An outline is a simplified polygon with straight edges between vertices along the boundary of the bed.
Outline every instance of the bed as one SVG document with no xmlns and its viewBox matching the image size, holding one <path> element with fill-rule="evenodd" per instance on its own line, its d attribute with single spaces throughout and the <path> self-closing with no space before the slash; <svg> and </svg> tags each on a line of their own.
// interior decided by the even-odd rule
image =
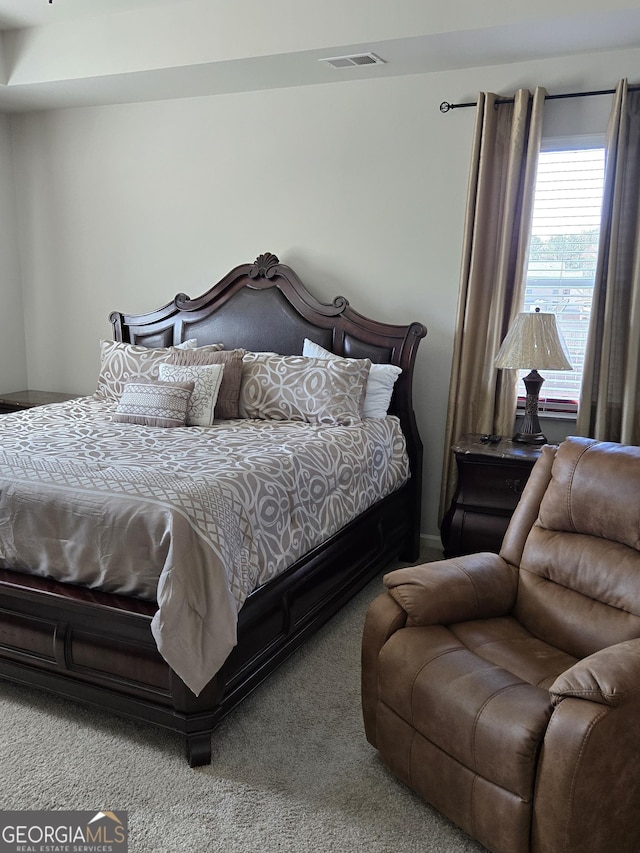
<svg viewBox="0 0 640 853">
<path fill-rule="evenodd" d="M 12 508 L 27 503 L 20 485 L 30 466 L 43 496 L 82 483 L 82 502 L 72 510 L 77 523 L 84 523 L 104 505 L 105 482 L 113 478 L 113 467 L 98 454 L 111 447 L 114 429 L 109 423 L 123 406 L 98 393 L 93 397 L 6 417 L 19 420 L 0 422 L 0 455 L 5 493 L 15 488 L 20 502 L 4 513 L 16 546 L 5 537 L 0 565 L 0 677 L 172 730 L 184 737 L 190 766 L 210 763 L 212 733 L 222 718 L 394 558 L 412 561 L 418 558 L 421 502 L 422 448 L 412 405 L 412 384 L 417 348 L 427 329 L 419 322 L 401 326 L 374 321 L 356 312 L 342 296 L 329 305 L 314 299 L 292 269 L 267 252 L 250 264 L 239 265 L 201 296 L 193 300 L 181 293 L 165 306 L 142 316 L 112 312 L 113 347 L 144 347 L 151 355 L 192 347 L 243 353 L 243 376 L 273 364 L 297 365 L 305 348 L 335 370 L 352 370 L 354 365 L 396 365 L 389 417 L 352 422 L 304 424 L 263 418 L 245 393 L 245 423 L 217 419 L 211 429 L 132 429 L 126 452 L 118 448 L 118 485 L 139 500 L 134 514 L 117 494 L 108 551 L 123 571 L 120 585 L 105 581 L 91 552 L 68 537 L 63 550 L 80 574 L 69 577 L 36 567 L 38 550 L 49 529 L 36 514 Z M 189 478 L 189 496 L 200 495 L 210 459 L 245 448 L 222 488 L 225 497 L 250 491 L 257 468 L 269 473 L 262 498 L 254 501 L 267 517 L 271 491 L 289 514 L 278 520 L 278 537 L 264 535 L 242 507 L 231 512 L 212 501 L 212 513 L 185 523 L 186 509 L 171 504 L 171 539 L 167 539 L 153 508 L 167 518 L 166 496 Z M 180 599 L 164 594 L 190 578 L 204 540 L 224 575 L 238 553 L 238 576 L 251 575 L 242 594 L 231 593 L 221 613 L 196 606 L 197 628 L 220 624 L 233 611 L 232 636 L 218 648 L 199 650 L 202 635 L 185 630 L 190 646 L 172 636 L 191 619 Z M 301 439 L 312 443 L 316 469 L 326 467 L 325 452 L 342 462 L 332 482 L 350 513 L 346 522 L 332 503 L 322 518 L 309 503 L 313 477 L 298 458 Z M 189 542 L 189 558 L 178 556 L 161 572 L 156 596 L 129 584 L 137 564 L 161 551 L 167 565 L 179 542 Z M 406 469 L 387 479 L 348 453 L 359 451 L 363 459 L 384 454 L 385 446 L 399 448 Z M 156 467 L 142 460 L 138 444 L 155 453 L 156 440 L 171 454 Z M 287 454 L 284 462 L 257 443 L 265 435 Z M 210 580 L 210 566 L 203 569 L 204 586 L 213 588 L 211 607 L 224 596 Z M 298 484 L 294 499 L 277 485 L 280 474 Z M 212 520 L 230 527 L 223 538 L 210 531 Z M 382 496 L 369 494 L 378 478 L 386 483 Z M 67 417 L 73 417 L 73 432 L 62 432 Z M 52 459 L 59 441 L 64 463 Z M 349 480 L 360 467 L 365 481 Z M 188 444 L 199 431 L 204 438 L 197 444 Z M 36 518 L 38 536 L 29 532 Z M 246 527 L 254 537 L 249 547 Z M 198 668 L 199 655 L 207 665 Z"/>
</svg>

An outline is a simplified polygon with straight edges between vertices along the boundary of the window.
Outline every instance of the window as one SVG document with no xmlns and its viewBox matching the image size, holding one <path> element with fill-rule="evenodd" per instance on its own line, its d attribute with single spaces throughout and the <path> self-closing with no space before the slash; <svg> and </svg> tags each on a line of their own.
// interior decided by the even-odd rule
<svg viewBox="0 0 640 853">
<path fill-rule="evenodd" d="M 545 371 L 540 397 L 540 411 L 576 411 L 582 376 L 597 257 L 604 175 L 604 147 L 591 147 L 544 150 L 540 151 L 534 201 L 531 241 L 525 284 L 525 311 L 539 310 L 556 314 L 558 325 L 565 338 L 574 371 Z"/>
</svg>

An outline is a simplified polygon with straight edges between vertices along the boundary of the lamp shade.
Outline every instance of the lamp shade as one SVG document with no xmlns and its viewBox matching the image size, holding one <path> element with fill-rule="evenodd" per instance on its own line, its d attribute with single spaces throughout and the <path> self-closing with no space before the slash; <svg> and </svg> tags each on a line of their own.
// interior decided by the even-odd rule
<svg viewBox="0 0 640 853">
<path fill-rule="evenodd" d="M 495 367 L 501 369 L 522 369 L 573 370 L 565 341 L 557 325 L 555 315 L 550 313 L 541 313 L 537 308 L 535 312 L 518 314 L 503 341 L 495 361 Z"/>
</svg>

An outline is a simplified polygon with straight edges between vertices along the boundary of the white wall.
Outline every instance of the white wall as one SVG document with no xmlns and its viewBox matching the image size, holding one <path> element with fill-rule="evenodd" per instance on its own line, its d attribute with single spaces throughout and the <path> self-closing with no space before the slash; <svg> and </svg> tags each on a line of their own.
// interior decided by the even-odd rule
<svg viewBox="0 0 640 853">
<path fill-rule="evenodd" d="M 328 300 L 341 293 L 360 311 L 391 322 L 423 321 L 430 331 L 419 352 L 415 386 L 416 411 L 425 446 L 425 503 L 423 533 L 437 536 L 437 505 L 442 462 L 445 413 L 458 286 L 460 254 L 474 109 L 460 109 L 441 116 L 438 105 L 481 89 L 508 94 L 519 86 L 545 85 L 549 92 L 608 88 L 639 66 L 640 51 L 625 51 L 489 68 L 140 104 L 65 110 L 16 116 L 13 123 L 29 383 L 32 387 L 83 393 L 93 392 L 98 368 L 98 339 L 110 335 L 109 311 L 144 312 L 168 302 L 178 290 L 197 296 L 235 265 L 270 250 L 293 267 L 318 298 Z M 610 101 L 602 98 L 552 104 L 556 135 L 566 113 L 577 133 L 603 130 Z"/>
<path fill-rule="evenodd" d="M 12 160 L 10 119 L 6 116 L 0 115 L 0 293 L 1 297 L 0 312 L 0 394 L 26 387 L 27 375 L 25 341 L 19 261 L 15 187 Z"/>
</svg>

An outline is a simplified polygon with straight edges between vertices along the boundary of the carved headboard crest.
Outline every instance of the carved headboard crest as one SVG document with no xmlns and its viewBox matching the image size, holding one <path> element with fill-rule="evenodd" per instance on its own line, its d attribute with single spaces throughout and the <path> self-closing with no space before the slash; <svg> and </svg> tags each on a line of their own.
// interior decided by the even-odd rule
<svg viewBox="0 0 640 853">
<path fill-rule="evenodd" d="M 248 274 L 251 279 L 262 277 L 271 279 L 276 272 L 275 268 L 279 263 L 278 257 L 271 253 L 263 253 L 257 257 L 255 262 L 250 268 Z"/>
</svg>

